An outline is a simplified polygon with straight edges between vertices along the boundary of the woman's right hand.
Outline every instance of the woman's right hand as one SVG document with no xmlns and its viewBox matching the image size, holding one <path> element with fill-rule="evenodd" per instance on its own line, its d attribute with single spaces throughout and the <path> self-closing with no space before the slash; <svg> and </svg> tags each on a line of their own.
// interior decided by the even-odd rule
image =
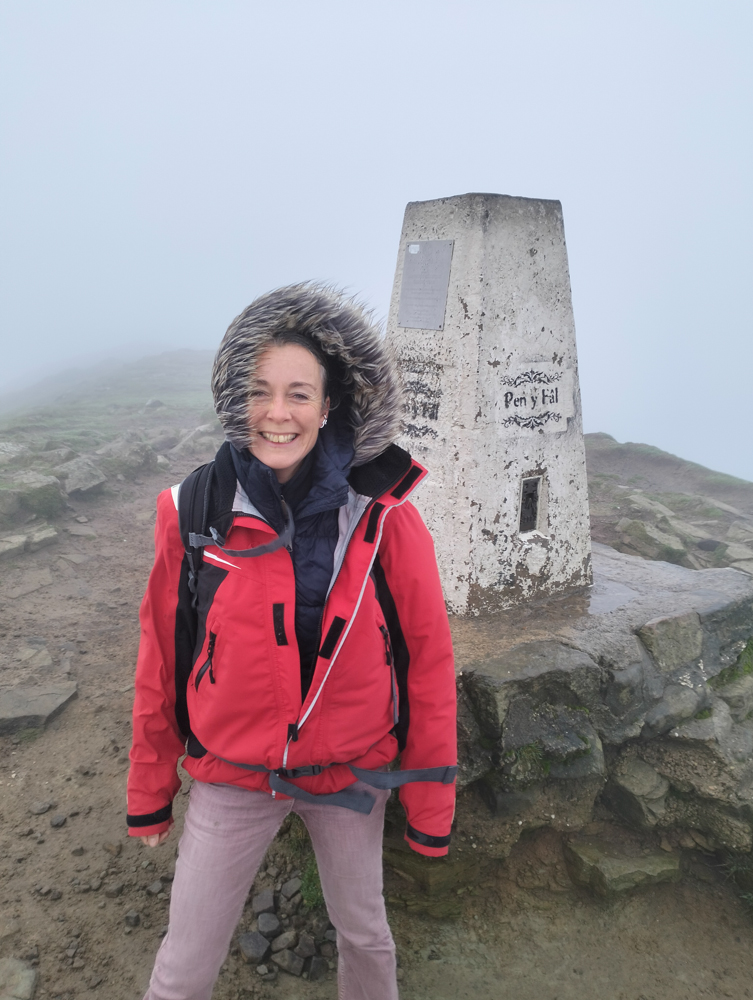
<svg viewBox="0 0 753 1000">
<path fill-rule="evenodd" d="M 158 834 L 154 834 L 140 837 L 140 841 L 146 846 L 151 847 L 156 847 L 162 844 L 167 839 L 174 828 L 175 824 L 171 818 L 168 829 Z"/>
</svg>

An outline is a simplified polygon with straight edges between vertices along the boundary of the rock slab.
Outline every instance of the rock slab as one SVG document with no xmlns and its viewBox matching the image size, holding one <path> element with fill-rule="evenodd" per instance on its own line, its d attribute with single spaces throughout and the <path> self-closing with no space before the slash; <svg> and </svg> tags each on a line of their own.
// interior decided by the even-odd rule
<svg viewBox="0 0 753 1000">
<path fill-rule="evenodd" d="M 0 689 L 0 735 L 11 734 L 26 728 L 41 728 L 64 709 L 77 693 L 77 686 L 75 682 L 58 682 L 29 686 L 20 685 L 12 688 Z"/>
<path fill-rule="evenodd" d="M 681 876 L 679 856 L 660 851 L 631 857 L 620 854 L 613 846 L 597 838 L 572 838 L 564 850 L 569 872 L 574 882 L 587 888 L 602 897 L 612 896 L 639 886 L 679 880 Z"/>
<path fill-rule="evenodd" d="M 0 1000 L 32 1000 L 35 988 L 37 975 L 35 970 L 27 967 L 25 963 L 14 958 L 0 959 Z"/>
</svg>

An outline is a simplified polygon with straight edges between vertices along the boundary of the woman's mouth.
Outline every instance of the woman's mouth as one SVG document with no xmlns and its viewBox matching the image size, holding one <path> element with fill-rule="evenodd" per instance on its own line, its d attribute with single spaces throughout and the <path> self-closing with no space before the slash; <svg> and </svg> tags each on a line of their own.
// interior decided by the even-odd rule
<svg viewBox="0 0 753 1000">
<path fill-rule="evenodd" d="M 260 436 L 265 440 L 271 443 L 280 444 L 286 444 L 291 442 L 299 435 L 295 433 L 281 434 L 277 434 L 269 432 L 259 431 Z"/>
</svg>

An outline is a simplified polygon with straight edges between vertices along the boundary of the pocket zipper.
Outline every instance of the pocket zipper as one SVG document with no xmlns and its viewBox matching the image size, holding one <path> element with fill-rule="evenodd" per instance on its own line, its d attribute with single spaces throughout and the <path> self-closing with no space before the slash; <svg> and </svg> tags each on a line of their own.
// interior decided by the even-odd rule
<svg viewBox="0 0 753 1000">
<path fill-rule="evenodd" d="M 198 672 L 195 681 L 195 690 L 198 691 L 199 685 L 208 669 L 211 684 L 215 684 L 215 679 L 212 666 L 215 643 L 217 638 L 216 633 L 210 632 L 209 637 L 209 641 L 207 649 L 207 659 Z"/>
<path fill-rule="evenodd" d="M 389 631 L 386 626 L 380 626 L 380 631 L 383 637 L 385 645 L 386 664 L 390 667 L 391 673 L 391 680 L 393 707 L 393 718 L 395 727 L 399 722 L 398 702 L 398 695 L 395 670 L 394 665 L 394 659 Z"/>
</svg>

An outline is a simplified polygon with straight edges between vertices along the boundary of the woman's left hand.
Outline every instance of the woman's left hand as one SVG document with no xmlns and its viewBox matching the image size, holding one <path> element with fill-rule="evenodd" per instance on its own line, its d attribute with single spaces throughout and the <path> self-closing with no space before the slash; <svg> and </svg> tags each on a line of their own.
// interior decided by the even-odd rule
<svg viewBox="0 0 753 1000">
<path fill-rule="evenodd" d="M 174 828 L 175 824 L 172 818 L 169 823 L 168 829 L 159 834 L 155 834 L 139 837 L 140 841 L 145 845 L 149 847 L 156 847 L 162 844 L 167 839 Z"/>
</svg>

